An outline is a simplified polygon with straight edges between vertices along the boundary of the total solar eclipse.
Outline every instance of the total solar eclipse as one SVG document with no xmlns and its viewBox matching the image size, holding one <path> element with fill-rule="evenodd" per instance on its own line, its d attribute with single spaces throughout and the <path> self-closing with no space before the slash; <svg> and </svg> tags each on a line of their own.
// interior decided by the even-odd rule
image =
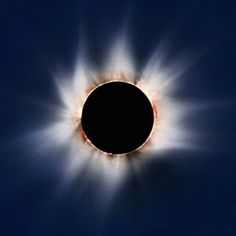
<svg viewBox="0 0 236 236">
<path fill-rule="evenodd" d="M 144 92 L 136 86 L 130 83 L 119 81 L 114 81 L 102 84 L 95 88 L 88 96 L 84 104 L 82 111 L 81 123 L 84 135 L 89 142 L 100 151 L 110 154 L 126 154 L 137 150 L 146 143 L 152 131 L 154 122 L 154 114 L 152 104 Z"/>
</svg>

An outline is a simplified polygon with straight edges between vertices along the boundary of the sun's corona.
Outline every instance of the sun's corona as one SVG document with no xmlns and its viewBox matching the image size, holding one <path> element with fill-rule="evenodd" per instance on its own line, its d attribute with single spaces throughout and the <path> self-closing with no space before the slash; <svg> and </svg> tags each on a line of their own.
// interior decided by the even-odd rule
<svg viewBox="0 0 236 236">
<path fill-rule="evenodd" d="M 135 164 L 143 163 L 149 157 L 159 158 L 162 152 L 167 152 L 173 149 L 182 149 L 191 147 L 192 134 L 185 126 L 184 120 L 189 112 L 191 104 L 187 105 L 173 96 L 175 89 L 179 87 L 178 79 L 183 75 L 186 66 L 180 59 L 178 62 L 163 64 L 164 50 L 157 51 L 145 65 L 137 70 L 136 66 L 125 37 L 120 37 L 112 46 L 109 53 L 105 56 L 106 60 L 96 69 L 80 55 L 72 75 L 66 75 L 62 72 L 55 75 L 59 97 L 61 101 L 60 106 L 56 108 L 57 118 L 37 134 L 37 143 L 44 144 L 44 148 L 52 148 L 58 150 L 64 149 L 66 153 L 64 160 L 68 161 L 65 168 L 66 174 L 77 176 L 78 172 L 86 166 L 91 174 L 102 178 L 104 183 L 110 184 L 122 179 L 130 163 Z M 138 158 L 125 158 L 127 157 L 140 157 Z"/>
</svg>

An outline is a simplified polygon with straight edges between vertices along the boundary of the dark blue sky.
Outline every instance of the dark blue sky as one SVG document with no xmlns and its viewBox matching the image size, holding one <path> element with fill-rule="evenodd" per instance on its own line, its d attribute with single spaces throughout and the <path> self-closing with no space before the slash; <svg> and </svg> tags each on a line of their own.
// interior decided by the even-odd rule
<svg viewBox="0 0 236 236">
<path fill-rule="evenodd" d="M 36 236 L 59 235 L 194 235 L 236 235 L 236 178 L 235 125 L 236 117 L 235 104 L 236 100 L 235 91 L 236 54 L 235 7 L 233 1 L 200 0 L 196 1 L 156 1 L 152 0 L 118 1 L 93 0 L 89 1 L 61 1 L 51 0 L 31 1 L 3 0 L 0 4 L 0 97 L 0 134 L 1 149 L 0 156 L 0 235 L 32 235 Z M 194 117 L 186 121 L 190 127 L 197 126 L 200 132 L 206 133 L 198 151 L 173 151 L 158 159 L 148 160 L 140 175 L 142 181 L 138 182 L 132 173 L 123 187 L 115 197 L 111 206 L 104 216 L 98 208 L 97 200 L 92 194 L 93 185 L 88 186 L 82 194 L 78 194 L 76 189 L 80 187 L 80 180 L 62 195 L 56 196 L 55 189 L 61 176 L 56 166 L 47 162 L 51 154 L 42 160 L 32 154 L 31 147 L 19 142 L 19 137 L 27 131 L 42 124 L 48 119 L 47 112 L 31 101 L 45 101 L 59 103 L 49 70 L 62 66 L 70 72 L 73 68 L 81 34 L 86 35 L 86 44 L 95 64 L 99 64 L 100 59 L 110 39 L 123 26 L 124 22 L 128 23 L 133 44 L 134 54 L 138 64 L 142 65 L 163 38 L 167 37 L 170 41 L 169 59 L 183 52 L 188 55 L 197 55 L 199 51 L 205 53 L 186 75 L 186 81 L 177 97 L 186 101 L 208 102 L 216 105 L 203 111 L 199 117 Z M 81 178 L 86 178 L 86 174 L 81 173 Z"/>
</svg>

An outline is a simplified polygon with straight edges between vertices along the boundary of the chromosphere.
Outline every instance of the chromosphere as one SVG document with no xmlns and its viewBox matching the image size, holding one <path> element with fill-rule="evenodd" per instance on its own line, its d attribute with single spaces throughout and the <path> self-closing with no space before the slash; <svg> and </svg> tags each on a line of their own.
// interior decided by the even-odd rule
<svg viewBox="0 0 236 236">
<path fill-rule="evenodd" d="M 85 102 L 83 107 L 81 120 L 82 128 L 87 140 L 98 149 L 109 154 L 126 154 L 137 150 L 147 141 L 153 129 L 154 117 L 153 107 L 150 101 L 143 91 L 133 84 L 119 81 L 114 81 L 112 82 L 105 83 L 97 87 L 90 93 Z"/>
</svg>

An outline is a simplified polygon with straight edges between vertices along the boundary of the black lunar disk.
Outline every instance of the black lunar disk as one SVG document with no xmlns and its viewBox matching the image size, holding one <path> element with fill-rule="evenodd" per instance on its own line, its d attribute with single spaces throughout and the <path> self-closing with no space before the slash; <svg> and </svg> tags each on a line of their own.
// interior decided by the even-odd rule
<svg viewBox="0 0 236 236">
<path fill-rule="evenodd" d="M 81 122 L 83 131 L 88 140 L 98 149 L 109 154 L 125 154 L 136 150 L 144 144 L 150 135 L 153 127 L 154 119 L 154 115 L 152 105 L 148 98 L 139 88 L 132 84 L 124 82 L 117 81 L 105 83 L 95 88 L 88 96 L 83 107 L 82 114 L 82 118 Z"/>
</svg>

